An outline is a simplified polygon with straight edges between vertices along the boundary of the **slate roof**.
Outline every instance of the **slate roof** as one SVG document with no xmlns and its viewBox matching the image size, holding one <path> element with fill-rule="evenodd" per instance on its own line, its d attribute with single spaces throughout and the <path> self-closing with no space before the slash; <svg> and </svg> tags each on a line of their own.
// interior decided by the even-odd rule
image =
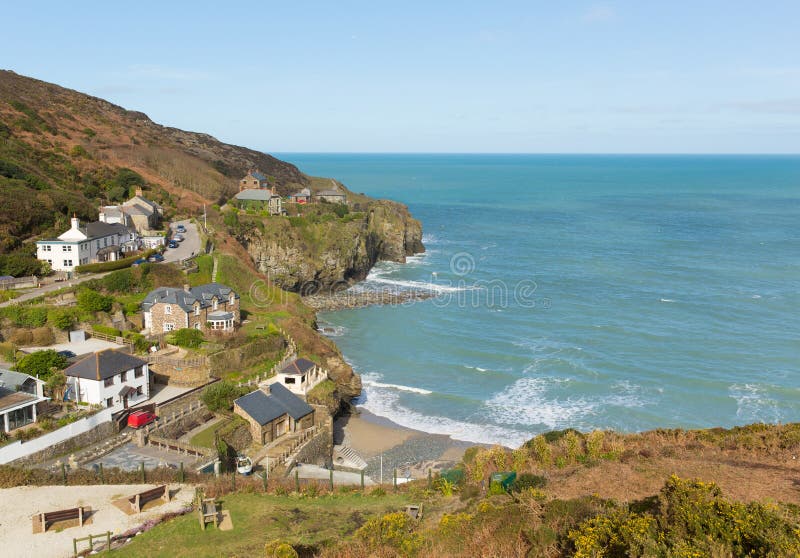
<svg viewBox="0 0 800 558">
<path fill-rule="evenodd" d="M 23 391 L 14 391 L 0 386 L 0 412 L 26 403 L 31 404 L 35 403 L 39 400 L 37 396 Z"/>
<path fill-rule="evenodd" d="M 155 304 L 159 303 L 172 304 L 176 304 L 182 308 L 185 312 L 192 312 L 195 301 L 199 301 L 201 308 L 212 307 L 212 299 L 215 294 L 220 301 L 228 299 L 232 290 L 230 287 L 217 283 L 210 283 L 203 285 L 193 287 L 187 291 L 183 289 L 168 287 L 161 287 L 150 292 L 145 298 L 142 304 L 142 308 L 146 313 Z M 240 296 L 234 292 L 236 299 Z"/>
<path fill-rule="evenodd" d="M 270 393 L 268 394 L 261 390 L 257 390 L 235 400 L 235 404 L 262 426 L 278 418 L 286 413 L 295 420 L 299 420 L 313 412 L 313 408 L 282 385 L 276 383 L 269 386 Z"/>
<path fill-rule="evenodd" d="M 268 201 L 274 194 L 270 190 L 264 189 L 247 189 L 242 191 L 235 195 L 235 198 L 239 200 L 250 201 Z"/>
<path fill-rule="evenodd" d="M 227 320 L 233 319 L 233 312 L 216 311 L 208 314 L 208 319 L 216 321 Z"/>
<path fill-rule="evenodd" d="M 299 358 L 288 363 L 278 372 L 284 374 L 301 375 L 307 372 L 317 364 L 305 358 Z"/>
<path fill-rule="evenodd" d="M 248 176 L 255 178 L 260 181 L 265 181 L 268 179 L 265 175 L 258 171 L 252 171 L 248 173 Z"/>
<path fill-rule="evenodd" d="M 38 381 L 35 377 L 22 373 L 0 368 L 0 388 L 5 388 L 14 391 L 20 390 L 22 385 L 29 380 Z"/>
<path fill-rule="evenodd" d="M 130 234 L 130 229 L 119 223 L 106 223 L 97 221 L 97 222 L 88 223 L 85 228 L 85 233 L 90 239 L 106 237 L 115 234 L 127 235 Z"/>
<path fill-rule="evenodd" d="M 107 349 L 90 355 L 78 361 L 64 370 L 65 375 L 68 376 L 92 380 L 104 380 L 120 373 L 146 364 L 146 361 L 123 352 L 111 349 Z"/>
</svg>

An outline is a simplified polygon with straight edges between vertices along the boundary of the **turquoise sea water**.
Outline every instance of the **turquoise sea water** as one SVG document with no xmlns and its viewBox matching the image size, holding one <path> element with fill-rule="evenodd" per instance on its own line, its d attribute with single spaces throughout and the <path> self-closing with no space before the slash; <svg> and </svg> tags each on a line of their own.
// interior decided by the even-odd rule
<svg viewBox="0 0 800 558">
<path fill-rule="evenodd" d="M 800 420 L 800 157 L 666 156 L 388 155 L 283 154 L 309 174 L 336 177 L 354 191 L 405 202 L 423 225 L 427 252 L 403 265 L 382 262 L 371 273 L 367 284 L 400 288 L 415 286 L 436 290 L 437 298 L 409 306 L 365 308 L 321 315 L 321 321 L 335 329 L 335 340 L 365 382 L 359 405 L 403 425 L 471 441 L 517 445 L 535 433 L 556 428 L 642 430 L 660 427 L 701 427 Z"/>
</svg>

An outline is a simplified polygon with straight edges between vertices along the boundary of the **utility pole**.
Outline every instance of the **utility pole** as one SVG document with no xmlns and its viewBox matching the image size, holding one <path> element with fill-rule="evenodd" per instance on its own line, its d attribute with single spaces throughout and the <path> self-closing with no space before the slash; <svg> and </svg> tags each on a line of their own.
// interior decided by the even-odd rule
<svg viewBox="0 0 800 558">
<path fill-rule="evenodd" d="M 203 206 L 204 214 L 204 227 L 207 231 L 207 223 L 206 206 L 204 202 Z"/>
<path fill-rule="evenodd" d="M 383 455 L 381 452 L 380 459 L 380 485 L 382 485 L 383 467 Z"/>
</svg>

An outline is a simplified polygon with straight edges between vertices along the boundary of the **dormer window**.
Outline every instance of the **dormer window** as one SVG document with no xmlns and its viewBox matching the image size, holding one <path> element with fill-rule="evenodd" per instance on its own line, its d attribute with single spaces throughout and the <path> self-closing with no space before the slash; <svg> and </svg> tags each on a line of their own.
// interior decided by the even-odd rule
<svg viewBox="0 0 800 558">
<path fill-rule="evenodd" d="M 171 305 L 167 304 L 166 306 L 165 304 L 164 313 L 166 314 L 170 314 L 172 313 L 172 309 Z"/>
<path fill-rule="evenodd" d="M 194 314 L 195 316 L 199 316 L 200 314 L 200 307 L 199 303 L 195 303 L 194 306 Z"/>
<path fill-rule="evenodd" d="M 213 308 L 215 311 L 218 309 L 218 299 L 215 297 L 214 297 L 212 302 Z"/>
<path fill-rule="evenodd" d="M 231 293 L 230 298 L 230 304 L 233 305 L 235 301 L 235 297 L 233 293 Z"/>
</svg>

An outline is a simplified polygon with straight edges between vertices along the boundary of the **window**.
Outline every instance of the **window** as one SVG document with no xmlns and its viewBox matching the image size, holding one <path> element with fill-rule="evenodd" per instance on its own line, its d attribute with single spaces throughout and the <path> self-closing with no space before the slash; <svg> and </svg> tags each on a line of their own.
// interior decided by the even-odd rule
<svg viewBox="0 0 800 558">
<path fill-rule="evenodd" d="M 65 259 L 67 260 L 63 260 L 63 266 L 66 267 L 72 267 L 73 265 L 73 261 L 70 259 Z"/>
<path fill-rule="evenodd" d="M 295 384 L 296 382 L 294 377 L 286 377 L 285 379 L 285 383 L 288 384 Z"/>
<path fill-rule="evenodd" d="M 136 389 L 136 394 L 137 396 L 141 396 L 143 395 L 143 391 L 141 386 L 138 386 Z"/>
<path fill-rule="evenodd" d="M 200 306 L 199 304 L 195 304 L 194 311 L 195 316 L 199 316 L 200 314 Z"/>
<path fill-rule="evenodd" d="M 72 250 L 72 246 L 70 245 L 67 245 L 63 246 L 63 251 L 66 252 L 71 252 Z"/>
<path fill-rule="evenodd" d="M 166 305 L 165 304 L 164 313 L 168 315 L 172 313 L 172 309 L 170 304 Z"/>
<path fill-rule="evenodd" d="M 50 245 L 43 245 L 42 249 L 46 252 L 51 252 L 52 250 L 52 246 Z"/>
<path fill-rule="evenodd" d="M 46 260 L 49 266 L 50 264 L 51 268 L 53 264 L 53 260 L 49 259 L 47 260 Z"/>
<path fill-rule="evenodd" d="M 143 367 L 139 367 L 135 369 L 134 370 L 134 376 L 135 378 L 139 378 L 143 376 Z"/>
<path fill-rule="evenodd" d="M 173 331 L 174 329 L 174 324 L 172 323 L 164 323 L 163 326 L 164 331 L 166 332 Z"/>
<path fill-rule="evenodd" d="M 123 382 L 127 381 L 127 371 L 123 371 L 120 375 L 120 381 Z"/>
<path fill-rule="evenodd" d="M 198 321 L 194 326 L 194 329 L 199 330 L 201 329 L 201 325 Z"/>
<path fill-rule="evenodd" d="M 104 381 L 104 387 L 109 387 L 113 385 L 114 383 L 114 376 L 107 378 Z"/>
<path fill-rule="evenodd" d="M 217 310 L 218 308 L 218 301 L 216 297 L 213 300 L 213 310 Z"/>
<path fill-rule="evenodd" d="M 230 299 L 230 305 L 233 305 L 235 301 L 235 295 L 232 293 L 231 292 Z"/>
<path fill-rule="evenodd" d="M 114 398 L 110 397 L 106 399 L 106 407 L 113 407 L 113 399 Z"/>
</svg>

